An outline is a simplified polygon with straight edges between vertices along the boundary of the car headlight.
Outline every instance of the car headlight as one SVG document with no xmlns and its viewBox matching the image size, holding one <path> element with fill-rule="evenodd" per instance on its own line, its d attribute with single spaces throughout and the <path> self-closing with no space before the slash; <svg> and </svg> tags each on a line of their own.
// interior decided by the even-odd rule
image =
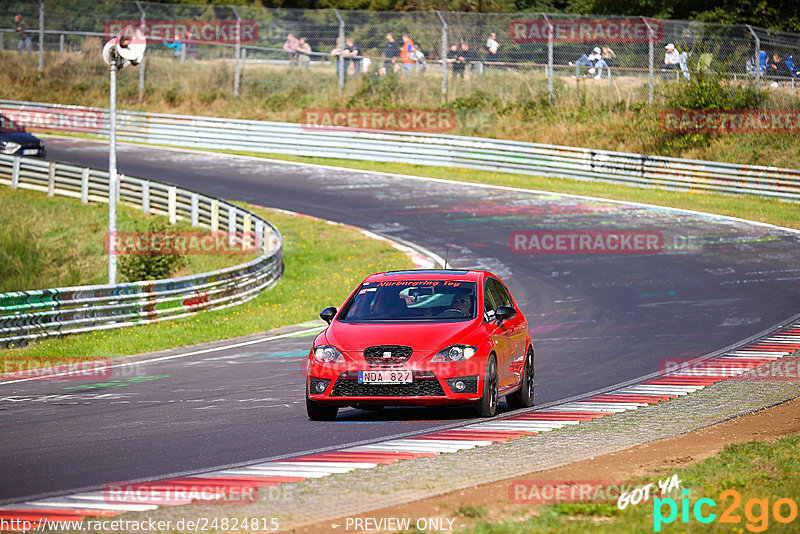
<svg viewBox="0 0 800 534">
<path fill-rule="evenodd" d="M 314 347 L 314 358 L 321 363 L 344 363 L 345 360 L 342 354 L 334 347 L 327 345 Z"/>
<path fill-rule="evenodd" d="M 21 147 L 21 145 L 17 143 L 9 141 L 0 141 L 0 153 L 5 154 L 13 154 L 17 152 Z"/>
<path fill-rule="evenodd" d="M 453 345 L 437 353 L 431 360 L 431 362 L 454 362 L 467 360 L 473 356 L 477 351 L 476 347 L 465 345 Z"/>
</svg>

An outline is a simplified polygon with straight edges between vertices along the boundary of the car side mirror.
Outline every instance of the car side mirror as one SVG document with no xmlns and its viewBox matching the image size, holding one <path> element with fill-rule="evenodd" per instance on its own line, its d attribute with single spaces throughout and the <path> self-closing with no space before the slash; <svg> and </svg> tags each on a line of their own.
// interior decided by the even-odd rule
<svg viewBox="0 0 800 534">
<path fill-rule="evenodd" d="M 323 319 L 326 323 L 331 324 L 331 323 L 337 312 L 337 309 L 334 307 L 327 307 L 321 311 L 319 315 L 321 319 Z"/>
<path fill-rule="evenodd" d="M 499 324 L 501 322 L 514 317 L 518 312 L 511 306 L 501 305 L 497 307 L 495 314 L 495 318 Z"/>
</svg>

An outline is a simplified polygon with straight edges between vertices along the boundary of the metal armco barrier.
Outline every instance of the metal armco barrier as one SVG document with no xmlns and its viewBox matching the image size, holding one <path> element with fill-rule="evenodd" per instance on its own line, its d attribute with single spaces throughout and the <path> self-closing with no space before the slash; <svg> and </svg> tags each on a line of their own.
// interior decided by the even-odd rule
<svg viewBox="0 0 800 534">
<path fill-rule="evenodd" d="M 184 147 L 224 149 L 309 156 L 431 165 L 601 181 L 638 186 L 679 190 L 715 191 L 733 194 L 751 194 L 800 202 L 800 170 L 693 160 L 512 141 L 426 133 L 359 131 L 305 126 L 298 124 L 122 111 L 118 113 L 117 135 L 119 140 Z M 34 130 L 64 131 L 62 121 L 86 111 L 95 115 L 91 131 L 100 136 L 108 136 L 107 110 L 48 104 L 0 100 L 0 110 Z"/>
<path fill-rule="evenodd" d="M 239 304 L 254 297 L 261 291 L 278 281 L 282 273 L 282 237 L 277 228 L 248 210 L 204 195 L 167 184 L 120 175 L 119 201 L 139 207 L 146 213 L 167 215 L 172 223 L 179 217 L 191 221 L 192 225 L 225 231 L 226 239 L 235 232 L 254 238 L 249 244 L 257 258 L 246 263 L 210 272 L 177 278 L 108 285 L 70 287 L 16 292 L 0 294 L 0 345 L 17 346 L 34 339 L 135 325 L 187 316 L 201 310 L 222 308 Z M 80 198 L 85 203 L 89 201 L 108 202 L 108 172 L 34 159 L 0 155 L 0 184 L 58 195 Z"/>
</svg>

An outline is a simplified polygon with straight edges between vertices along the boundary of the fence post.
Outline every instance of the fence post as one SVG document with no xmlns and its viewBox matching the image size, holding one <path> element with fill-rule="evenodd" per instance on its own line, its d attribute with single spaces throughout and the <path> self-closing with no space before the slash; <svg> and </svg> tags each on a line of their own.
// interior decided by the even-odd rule
<svg viewBox="0 0 800 534">
<path fill-rule="evenodd" d="M 65 36 L 62 32 L 59 36 L 59 50 L 62 55 L 64 53 L 65 43 Z"/>
<path fill-rule="evenodd" d="M 191 226 L 195 227 L 199 225 L 199 195 L 196 193 L 192 193 L 191 198 Z"/>
<path fill-rule="evenodd" d="M 232 247 L 235 243 L 236 221 L 236 208 L 232 206 L 228 206 L 227 214 L 228 224 L 228 244 Z"/>
<path fill-rule="evenodd" d="M 54 196 L 55 174 L 56 166 L 55 162 L 50 161 L 49 165 L 48 174 L 48 189 L 47 196 L 50 197 Z"/>
<path fill-rule="evenodd" d="M 142 184 L 142 210 L 144 214 L 150 214 L 150 185 L 149 181 L 144 181 Z"/>
<path fill-rule="evenodd" d="M 549 19 L 545 13 L 541 13 L 547 23 L 548 29 L 548 63 L 547 67 L 548 87 L 548 104 L 552 103 L 553 83 L 554 72 L 553 71 L 553 52 L 554 32 L 554 28 L 550 22 Z"/>
<path fill-rule="evenodd" d="M 218 231 L 219 227 L 219 202 L 216 198 L 211 201 L 211 212 L 210 227 L 212 232 Z"/>
<path fill-rule="evenodd" d="M 5 32 L 1 30 L 0 31 L 0 52 L 3 52 L 4 50 L 4 36 Z"/>
<path fill-rule="evenodd" d="M 264 244 L 263 239 L 263 235 L 264 225 L 261 219 L 256 220 L 255 233 L 255 246 L 256 250 L 262 250 Z"/>
<path fill-rule="evenodd" d="M 755 75 L 756 88 L 757 102 L 757 108 L 760 107 L 760 84 L 761 80 L 760 47 L 760 40 L 758 36 L 750 25 L 745 25 L 748 29 L 753 37 L 755 41 L 754 61 Z"/>
<path fill-rule="evenodd" d="M 339 22 L 339 34 L 337 47 L 340 52 L 337 59 L 338 81 L 340 95 L 343 91 L 345 82 L 345 62 L 342 54 L 345 43 L 345 23 L 340 15 L 338 10 L 334 8 L 334 12 Z"/>
<path fill-rule="evenodd" d="M 145 78 L 145 60 L 144 56 L 143 56 L 139 66 L 139 101 L 141 101 L 143 97 Z M 139 0 L 136 0 L 135 2 L 139 10 L 141 15 L 140 22 L 140 28 L 142 32 L 146 35 L 146 15 L 144 10 L 141 5 Z"/>
<path fill-rule="evenodd" d="M 251 248 L 251 242 L 252 222 L 251 218 L 249 214 L 244 214 L 243 219 L 242 245 L 242 250 L 247 250 Z"/>
<path fill-rule="evenodd" d="M 168 215 L 170 224 L 175 224 L 177 219 L 177 188 L 174 186 L 170 186 L 168 189 Z"/>
<path fill-rule="evenodd" d="M 649 86 L 648 102 L 653 104 L 654 82 L 654 31 L 646 19 L 642 18 L 648 30 L 648 50 L 649 66 L 648 70 Z"/>
<path fill-rule="evenodd" d="M 81 201 L 84 205 L 88 203 L 89 177 L 90 168 L 86 167 L 82 169 L 81 178 Z"/>
<path fill-rule="evenodd" d="M 241 19 L 235 6 L 230 6 L 236 18 L 235 53 L 234 51 L 235 61 L 234 86 L 234 98 L 238 98 L 240 85 L 240 65 L 241 39 Z"/>
<path fill-rule="evenodd" d="M 448 27 L 446 22 L 439 10 L 435 11 L 441 22 L 442 26 L 441 51 L 442 81 L 442 86 L 441 91 L 443 104 L 447 98 L 447 85 L 448 65 L 446 60 L 448 51 Z"/>
<path fill-rule="evenodd" d="M 39 54 L 38 59 L 38 72 L 41 73 L 43 72 L 43 59 L 44 25 L 44 0 L 40 0 L 39 13 L 39 45 L 38 50 Z"/>
<path fill-rule="evenodd" d="M 12 170 L 11 189 L 18 189 L 19 176 L 20 168 L 21 156 L 15 156 L 12 165 Z"/>
</svg>

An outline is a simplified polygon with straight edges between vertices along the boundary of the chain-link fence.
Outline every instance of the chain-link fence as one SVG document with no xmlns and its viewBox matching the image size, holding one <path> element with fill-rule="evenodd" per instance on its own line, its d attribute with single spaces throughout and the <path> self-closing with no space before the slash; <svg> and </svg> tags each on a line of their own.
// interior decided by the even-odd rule
<svg viewBox="0 0 800 534">
<path fill-rule="evenodd" d="M 310 10 L 164 4 L 151 2 L 103 1 L 82 12 L 74 0 L 46 0 L 42 2 L 0 2 L 7 19 L 0 23 L 0 50 L 6 59 L 14 54 L 39 56 L 39 70 L 52 69 L 66 76 L 82 76 L 85 72 L 59 60 L 61 55 L 99 53 L 104 41 L 125 28 L 144 27 L 149 40 L 144 64 L 123 74 L 123 96 L 142 96 L 150 83 L 166 89 L 164 99 L 185 89 L 194 89 L 199 99 L 213 102 L 218 93 L 260 93 L 280 107 L 280 101 L 301 101 L 308 94 L 338 96 L 344 107 L 358 107 L 359 97 L 368 94 L 372 102 L 382 99 L 394 105 L 429 105 L 482 95 L 504 103 L 520 96 L 564 99 L 592 87 L 598 97 L 652 102 L 660 84 L 682 83 L 703 70 L 720 73 L 730 80 L 759 87 L 770 84 L 794 98 L 796 81 L 800 73 L 800 35 L 747 26 L 627 17 L 533 13 L 374 12 L 369 11 Z M 393 76 L 404 88 L 404 102 L 376 87 L 376 80 Z M 24 34 L 17 31 L 16 14 L 22 16 Z"/>
</svg>

